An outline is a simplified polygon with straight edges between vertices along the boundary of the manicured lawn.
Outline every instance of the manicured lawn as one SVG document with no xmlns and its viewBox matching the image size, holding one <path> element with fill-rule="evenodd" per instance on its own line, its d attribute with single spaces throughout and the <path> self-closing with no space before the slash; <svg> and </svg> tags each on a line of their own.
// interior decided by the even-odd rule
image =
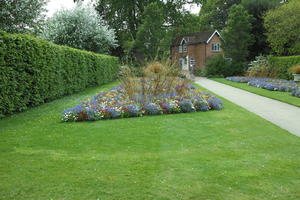
<svg viewBox="0 0 300 200">
<path fill-rule="evenodd" d="M 59 119 L 61 110 L 72 106 L 102 90 L 111 88 L 114 84 L 110 84 L 103 87 L 93 88 L 79 94 L 69 96 L 9 117 L 0 120 L 0 199 L 60 200 L 87 199 L 134 199 L 138 200 L 145 199 L 216 199 L 240 200 L 249 199 L 265 200 L 275 199 L 300 199 L 300 139 L 253 114 L 225 100 L 225 109 L 221 111 L 156 116 L 92 122 L 72 123 L 61 123 Z"/>
<path fill-rule="evenodd" d="M 273 99 L 290 104 L 296 106 L 300 107 L 300 98 L 295 97 L 293 96 L 288 92 L 270 91 L 265 89 L 253 87 L 254 86 L 248 86 L 247 83 L 240 83 L 229 81 L 223 78 L 212 78 L 212 80 L 232 86 L 238 88 L 254 93 L 259 95 L 267 97 Z"/>
</svg>

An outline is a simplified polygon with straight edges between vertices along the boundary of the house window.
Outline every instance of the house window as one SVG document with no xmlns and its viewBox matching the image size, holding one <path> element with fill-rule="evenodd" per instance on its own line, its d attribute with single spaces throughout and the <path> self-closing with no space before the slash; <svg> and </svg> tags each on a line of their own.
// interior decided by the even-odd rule
<svg viewBox="0 0 300 200">
<path fill-rule="evenodd" d="M 215 52 L 220 52 L 221 51 L 220 48 L 220 43 L 212 43 L 212 51 Z"/>
<path fill-rule="evenodd" d="M 185 44 L 181 47 L 183 48 L 183 52 L 187 52 L 187 46 Z"/>
<path fill-rule="evenodd" d="M 183 51 L 182 46 L 179 46 L 179 53 L 182 53 Z"/>
<path fill-rule="evenodd" d="M 190 60 L 190 65 L 193 66 L 194 66 L 196 61 L 194 60 L 196 59 L 192 58 Z"/>
<path fill-rule="evenodd" d="M 187 47 L 185 39 L 183 39 L 180 44 L 179 49 L 179 53 L 186 52 L 187 52 Z"/>
</svg>

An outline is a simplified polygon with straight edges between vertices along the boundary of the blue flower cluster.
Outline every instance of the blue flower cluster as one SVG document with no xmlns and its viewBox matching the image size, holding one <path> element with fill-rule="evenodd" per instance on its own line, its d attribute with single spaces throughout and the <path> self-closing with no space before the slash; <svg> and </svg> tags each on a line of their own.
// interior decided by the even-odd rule
<svg viewBox="0 0 300 200">
<path fill-rule="evenodd" d="M 299 97 L 300 99 L 300 87 L 296 88 L 294 88 L 291 90 L 291 94 L 292 96 Z"/>
<path fill-rule="evenodd" d="M 234 82 L 245 83 L 246 83 L 250 86 L 261 88 L 268 90 L 273 91 L 290 92 L 291 94 L 292 95 L 296 97 L 300 97 L 299 92 L 300 88 L 300 84 L 293 81 L 289 81 L 285 80 L 268 78 L 246 77 L 227 77 L 226 79 Z"/>
<path fill-rule="evenodd" d="M 169 94 L 160 95 L 156 98 L 151 98 L 152 102 L 141 103 L 134 98 L 130 99 L 126 94 L 125 90 L 120 86 L 113 88 L 107 92 L 101 92 L 88 101 L 83 102 L 75 107 L 66 109 L 62 114 L 62 121 L 68 122 L 71 121 L 93 121 L 105 119 L 110 119 L 134 117 L 140 117 L 146 115 L 158 115 L 163 114 L 184 113 L 213 110 L 219 110 L 223 108 L 223 102 L 219 99 L 211 95 L 211 94 L 198 91 L 193 85 L 187 85 L 188 92 L 183 96 L 181 96 L 174 91 Z"/>
</svg>

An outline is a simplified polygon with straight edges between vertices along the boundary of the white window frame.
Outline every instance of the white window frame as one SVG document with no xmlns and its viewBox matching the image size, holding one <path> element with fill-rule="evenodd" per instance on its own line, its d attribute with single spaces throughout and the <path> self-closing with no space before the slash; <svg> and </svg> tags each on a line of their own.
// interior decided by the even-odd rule
<svg viewBox="0 0 300 200">
<path fill-rule="evenodd" d="M 190 66 L 194 66 L 196 62 L 197 61 L 193 58 L 191 58 L 190 61 Z"/>
<path fill-rule="evenodd" d="M 182 47 L 183 51 L 183 52 L 187 52 L 187 45 L 185 44 L 184 43 Z"/>
<path fill-rule="evenodd" d="M 179 53 L 182 53 L 183 51 L 183 49 L 181 45 L 179 47 Z"/>
<path fill-rule="evenodd" d="M 187 43 L 185 39 L 183 38 L 180 44 L 179 49 L 179 53 L 187 52 L 187 47 L 186 43 Z"/>
<path fill-rule="evenodd" d="M 212 47 L 211 51 L 214 52 L 220 52 L 221 50 L 221 44 L 217 42 L 218 43 L 212 43 L 211 49 Z"/>
</svg>

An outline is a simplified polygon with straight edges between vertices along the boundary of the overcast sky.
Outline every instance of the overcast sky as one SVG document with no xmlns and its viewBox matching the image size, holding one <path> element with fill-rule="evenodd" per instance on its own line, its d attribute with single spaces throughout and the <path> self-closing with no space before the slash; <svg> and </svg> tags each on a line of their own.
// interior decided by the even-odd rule
<svg viewBox="0 0 300 200">
<path fill-rule="evenodd" d="M 73 0 L 50 0 L 46 7 L 48 11 L 47 16 L 50 17 L 58 10 L 62 9 L 63 8 L 69 9 L 73 7 L 75 5 Z"/>
<path fill-rule="evenodd" d="M 46 8 L 47 8 L 48 11 L 47 16 L 50 17 L 58 10 L 62 9 L 63 8 L 69 9 L 73 7 L 75 5 L 73 0 L 49 0 L 49 2 Z M 186 8 L 185 9 L 189 10 L 193 13 L 197 14 L 199 12 L 200 8 L 196 5 L 188 5 L 184 7 Z M 86 0 L 83 2 L 88 2 L 91 0 Z"/>
</svg>

